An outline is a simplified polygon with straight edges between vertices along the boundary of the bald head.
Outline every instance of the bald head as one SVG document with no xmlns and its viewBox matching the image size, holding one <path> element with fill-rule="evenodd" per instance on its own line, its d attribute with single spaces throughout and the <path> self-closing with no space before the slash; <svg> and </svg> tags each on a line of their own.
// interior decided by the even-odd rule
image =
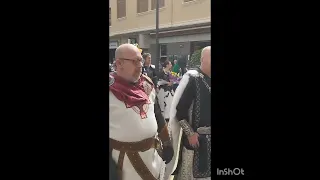
<svg viewBox="0 0 320 180">
<path fill-rule="evenodd" d="M 211 46 L 208 46 L 204 48 L 203 49 L 201 53 L 201 70 L 209 76 L 211 76 Z"/>
<path fill-rule="evenodd" d="M 115 53 L 115 57 L 116 59 L 123 58 L 124 54 L 126 54 L 126 53 L 131 51 L 132 52 L 139 52 L 139 49 L 135 46 L 131 44 L 124 44 L 120 45 L 116 50 Z"/>
<path fill-rule="evenodd" d="M 135 46 L 131 44 L 122 44 L 116 49 L 115 54 L 116 64 L 117 70 L 117 74 L 122 77 L 128 80 L 133 82 L 137 81 L 140 77 L 142 69 L 142 64 L 143 62 L 141 54 L 138 48 Z"/>
<path fill-rule="evenodd" d="M 211 56 L 211 46 L 208 46 L 204 48 L 203 49 L 201 53 L 201 60 L 203 60 L 205 58 L 206 59 Z"/>
</svg>

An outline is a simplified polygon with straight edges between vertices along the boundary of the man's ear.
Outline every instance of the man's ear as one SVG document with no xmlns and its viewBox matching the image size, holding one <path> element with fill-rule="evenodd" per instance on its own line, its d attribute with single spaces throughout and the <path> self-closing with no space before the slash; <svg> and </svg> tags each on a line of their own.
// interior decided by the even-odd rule
<svg viewBox="0 0 320 180">
<path fill-rule="evenodd" d="M 118 59 L 115 61 L 117 67 L 118 67 L 122 66 L 122 62 Z"/>
</svg>

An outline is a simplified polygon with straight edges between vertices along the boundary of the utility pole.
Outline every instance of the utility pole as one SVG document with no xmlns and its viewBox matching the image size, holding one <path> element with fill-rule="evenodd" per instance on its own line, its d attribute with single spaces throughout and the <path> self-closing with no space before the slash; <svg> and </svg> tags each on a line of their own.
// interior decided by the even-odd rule
<svg viewBox="0 0 320 180">
<path fill-rule="evenodd" d="M 159 32 L 159 0 L 156 0 L 156 62 L 155 67 L 156 73 L 159 73 L 159 69 L 160 55 L 159 40 L 158 36 Z"/>
</svg>

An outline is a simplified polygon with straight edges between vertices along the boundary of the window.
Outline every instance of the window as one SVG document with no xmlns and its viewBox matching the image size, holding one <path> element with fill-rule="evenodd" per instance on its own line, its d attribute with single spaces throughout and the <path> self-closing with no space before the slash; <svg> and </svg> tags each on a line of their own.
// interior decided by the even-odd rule
<svg viewBox="0 0 320 180">
<path fill-rule="evenodd" d="M 126 0 L 117 0 L 117 18 L 121 18 L 126 17 Z"/>
<path fill-rule="evenodd" d="M 167 57 L 167 45 L 166 44 L 162 44 L 161 46 L 160 44 L 160 57 Z"/>
<path fill-rule="evenodd" d="M 109 6 L 109 26 L 111 26 L 111 8 Z"/>
<path fill-rule="evenodd" d="M 155 10 L 156 8 L 156 4 L 157 0 L 151 0 L 151 10 Z M 159 0 L 159 8 L 161 8 L 165 6 L 165 0 Z"/>
<path fill-rule="evenodd" d="M 147 12 L 148 10 L 148 1 L 150 0 L 137 0 L 137 13 Z"/>
<path fill-rule="evenodd" d="M 130 44 L 136 44 L 137 42 L 136 38 L 129 38 L 130 42 Z"/>
</svg>

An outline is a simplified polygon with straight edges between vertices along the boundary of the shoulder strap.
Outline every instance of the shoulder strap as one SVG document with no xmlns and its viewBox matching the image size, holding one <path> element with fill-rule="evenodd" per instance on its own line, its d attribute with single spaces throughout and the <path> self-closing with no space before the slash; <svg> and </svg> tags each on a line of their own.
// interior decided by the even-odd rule
<svg viewBox="0 0 320 180">
<path fill-rule="evenodd" d="M 153 81 L 147 76 L 143 74 L 142 75 L 147 81 L 149 83 L 154 86 Z"/>
</svg>

